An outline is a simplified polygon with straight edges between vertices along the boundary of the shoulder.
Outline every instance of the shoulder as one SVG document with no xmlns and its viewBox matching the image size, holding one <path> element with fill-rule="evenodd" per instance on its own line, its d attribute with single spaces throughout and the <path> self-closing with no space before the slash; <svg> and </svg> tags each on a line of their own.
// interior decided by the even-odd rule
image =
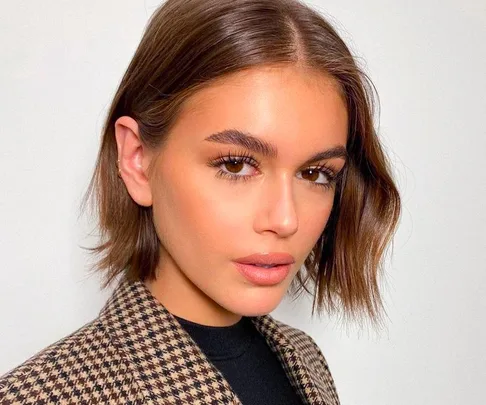
<svg viewBox="0 0 486 405">
<path fill-rule="evenodd" d="M 70 334 L 51 344 L 35 354 L 16 367 L 0 377 L 0 392 L 4 391 L 6 387 L 13 383 L 18 382 L 36 370 L 42 369 L 47 369 L 55 363 L 63 364 L 63 359 L 72 356 L 76 356 L 76 353 L 70 352 L 74 345 L 77 349 L 84 347 L 97 333 L 97 322 L 91 321 Z"/>
<path fill-rule="evenodd" d="M 108 392 L 110 396 L 115 392 L 123 398 L 123 387 L 127 387 L 128 368 L 124 361 L 113 346 L 101 323 L 97 318 L 43 349 L 16 367 L 0 377 L 0 404 L 17 404 L 24 403 L 49 404 L 59 403 L 63 401 L 76 399 L 82 401 L 98 400 L 103 403 L 104 395 Z M 106 382 L 109 378 L 114 387 L 119 387 L 114 391 L 107 389 Z"/>
</svg>

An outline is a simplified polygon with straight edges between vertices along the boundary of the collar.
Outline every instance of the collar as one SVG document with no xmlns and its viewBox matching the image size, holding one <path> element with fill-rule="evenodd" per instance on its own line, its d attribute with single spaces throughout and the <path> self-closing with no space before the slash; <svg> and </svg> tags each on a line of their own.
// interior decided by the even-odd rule
<svg viewBox="0 0 486 405">
<path fill-rule="evenodd" d="M 203 325 L 177 316 L 172 314 L 184 328 L 211 361 L 218 360 L 225 360 L 238 358 L 248 350 L 254 340 L 256 332 L 252 322 L 249 317 L 244 316 L 238 321 L 232 325 L 218 326 Z"/>
<path fill-rule="evenodd" d="M 182 403 L 193 403 L 210 404 L 217 400 L 225 404 L 242 405 L 239 399 L 221 373 L 215 367 L 173 315 L 155 298 L 142 281 L 130 281 L 121 279 L 99 314 L 99 319 L 108 333 L 112 342 L 125 357 L 146 401 L 151 404 Z M 319 379 L 315 370 L 309 367 L 300 350 L 296 350 L 294 343 L 295 329 L 273 318 L 270 314 L 250 318 L 257 330 L 263 335 L 272 351 L 276 354 L 292 385 L 306 404 L 313 405 L 327 405 L 331 403 L 326 401 L 328 394 Z"/>
</svg>

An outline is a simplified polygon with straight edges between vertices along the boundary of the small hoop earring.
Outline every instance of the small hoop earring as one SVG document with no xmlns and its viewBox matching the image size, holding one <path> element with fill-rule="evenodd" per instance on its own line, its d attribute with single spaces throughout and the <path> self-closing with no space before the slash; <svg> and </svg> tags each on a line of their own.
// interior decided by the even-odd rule
<svg viewBox="0 0 486 405">
<path fill-rule="evenodd" d="M 120 159 L 118 159 L 117 162 L 118 173 L 117 174 L 120 179 L 121 177 L 121 169 L 119 167 Z"/>
</svg>

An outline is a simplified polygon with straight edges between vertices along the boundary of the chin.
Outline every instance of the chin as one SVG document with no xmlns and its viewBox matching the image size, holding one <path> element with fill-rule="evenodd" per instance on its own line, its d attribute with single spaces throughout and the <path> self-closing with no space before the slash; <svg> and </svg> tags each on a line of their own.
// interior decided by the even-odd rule
<svg viewBox="0 0 486 405">
<path fill-rule="evenodd" d="M 263 289 L 261 291 L 246 295 L 242 294 L 238 296 L 238 302 L 233 301 L 233 302 L 225 308 L 234 313 L 244 316 L 251 317 L 265 315 L 275 310 L 281 301 L 283 295 L 273 296 Z"/>
</svg>

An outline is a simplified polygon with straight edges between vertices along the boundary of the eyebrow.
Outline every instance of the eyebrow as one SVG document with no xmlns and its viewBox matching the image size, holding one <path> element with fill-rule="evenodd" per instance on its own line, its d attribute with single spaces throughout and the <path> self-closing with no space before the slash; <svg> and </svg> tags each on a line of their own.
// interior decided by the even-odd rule
<svg viewBox="0 0 486 405">
<path fill-rule="evenodd" d="M 206 141 L 225 144 L 229 144 L 241 146 L 254 152 L 270 158 L 277 158 L 278 154 L 278 150 L 276 146 L 270 143 L 252 135 L 236 129 L 228 129 L 213 134 L 203 139 Z M 348 155 L 345 146 L 340 145 L 317 153 L 310 157 L 304 164 L 305 165 L 313 163 L 322 160 L 334 158 L 341 158 L 346 159 Z"/>
</svg>

